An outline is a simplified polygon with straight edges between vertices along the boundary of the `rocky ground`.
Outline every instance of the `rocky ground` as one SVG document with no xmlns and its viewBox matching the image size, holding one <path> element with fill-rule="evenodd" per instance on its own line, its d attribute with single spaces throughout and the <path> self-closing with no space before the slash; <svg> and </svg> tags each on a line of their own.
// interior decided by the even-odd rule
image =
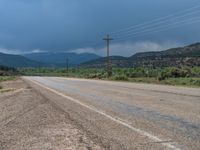
<svg viewBox="0 0 200 150">
<path fill-rule="evenodd" d="M 77 149 L 81 150 L 94 149 L 104 149 L 104 147 L 100 144 L 91 140 L 91 136 L 86 133 L 80 126 L 76 125 L 76 122 L 71 119 L 69 115 L 65 112 L 56 107 L 53 103 L 32 88 L 21 79 L 17 79 L 16 81 L 9 81 L 0 83 L 4 89 L 13 89 L 0 93 L 0 149 L 3 150 L 36 150 L 55 149 L 59 150 L 70 149 L 70 150 Z"/>
</svg>

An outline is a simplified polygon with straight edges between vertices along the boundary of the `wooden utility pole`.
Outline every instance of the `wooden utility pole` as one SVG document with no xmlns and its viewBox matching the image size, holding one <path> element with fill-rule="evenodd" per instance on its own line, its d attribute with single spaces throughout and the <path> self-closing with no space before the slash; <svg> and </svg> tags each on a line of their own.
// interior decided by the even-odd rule
<svg viewBox="0 0 200 150">
<path fill-rule="evenodd" d="M 111 67 L 109 55 L 110 55 L 110 41 L 114 40 L 111 38 L 110 37 L 108 34 L 107 37 L 102 40 L 106 41 L 107 53 L 107 74 L 109 78 L 112 74 L 112 68 Z"/>
<path fill-rule="evenodd" d="M 69 76 L 69 59 L 67 57 L 66 62 L 66 64 L 67 76 Z"/>
</svg>

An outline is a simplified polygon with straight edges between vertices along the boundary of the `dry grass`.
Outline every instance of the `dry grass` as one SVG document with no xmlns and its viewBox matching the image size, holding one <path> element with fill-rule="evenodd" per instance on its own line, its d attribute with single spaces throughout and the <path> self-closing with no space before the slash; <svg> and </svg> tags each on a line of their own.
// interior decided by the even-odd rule
<svg viewBox="0 0 200 150">
<path fill-rule="evenodd" d="M 16 90 L 12 88 L 7 88 L 9 89 L 0 89 L 0 93 L 10 92 Z"/>
<path fill-rule="evenodd" d="M 13 76 L 0 76 L 0 82 L 4 81 L 15 80 L 17 78 Z"/>
</svg>

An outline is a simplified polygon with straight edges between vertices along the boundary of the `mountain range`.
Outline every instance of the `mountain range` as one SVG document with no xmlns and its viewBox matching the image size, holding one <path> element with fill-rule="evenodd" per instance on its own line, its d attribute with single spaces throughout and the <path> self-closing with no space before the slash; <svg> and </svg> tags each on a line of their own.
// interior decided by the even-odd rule
<svg viewBox="0 0 200 150">
<path fill-rule="evenodd" d="M 169 49 L 164 51 L 157 51 L 137 53 L 129 57 L 116 56 L 112 56 L 109 58 L 111 63 L 113 67 L 162 67 L 177 66 L 175 67 L 182 66 L 200 66 L 200 43 L 196 43 L 191 45 L 182 47 Z M 101 57 L 95 54 L 87 53 L 78 54 L 74 53 L 64 52 L 45 52 L 41 53 L 37 53 L 25 54 L 23 56 L 19 55 L 13 55 L 0 53 L 0 65 L 4 66 L 13 67 L 65 67 L 68 59 L 69 66 L 91 67 L 100 68 L 105 67 L 107 58 L 105 57 Z"/>
<path fill-rule="evenodd" d="M 200 43 L 196 43 L 191 45 L 183 47 L 168 49 L 169 50 L 154 52 L 156 51 L 148 52 L 136 53 L 130 57 L 112 56 L 110 57 L 110 61 L 113 67 L 166 67 L 177 66 L 175 67 L 184 66 L 191 66 L 189 67 L 196 66 L 200 66 Z M 97 67 L 95 68 L 101 67 L 105 67 L 106 65 L 106 58 L 102 58 L 95 60 L 87 62 L 86 62 L 80 65 L 83 67 Z"/>
<path fill-rule="evenodd" d="M 29 59 L 23 56 L 18 55 L 14 55 L 8 54 L 0 53 L 0 65 L 4 66 L 13 67 L 41 67 L 46 66 L 46 65 L 40 62 L 39 62 L 32 60 Z"/>
<path fill-rule="evenodd" d="M 0 53 L 0 65 L 11 67 L 65 67 L 67 59 L 68 59 L 69 66 L 76 66 L 84 62 L 100 58 L 100 56 L 94 54 L 86 53 L 80 54 L 72 53 L 56 52 L 58 53 L 46 52 L 44 53 L 35 53 L 20 55 L 15 55 Z"/>
<path fill-rule="evenodd" d="M 93 60 L 100 58 L 101 57 L 95 54 L 87 53 L 76 54 L 78 53 L 62 52 L 46 52 L 42 53 L 34 53 L 23 55 L 27 58 L 34 61 L 41 62 L 49 66 L 61 67 L 65 67 L 68 60 L 69 67 L 70 66 L 76 66 L 84 62 L 90 61 Z"/>
</svg>

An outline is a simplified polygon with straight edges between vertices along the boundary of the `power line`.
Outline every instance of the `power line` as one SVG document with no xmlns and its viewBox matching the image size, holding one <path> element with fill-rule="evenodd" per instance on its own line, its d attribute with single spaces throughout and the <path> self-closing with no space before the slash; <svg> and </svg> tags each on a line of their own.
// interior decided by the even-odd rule
<svg viewBox="0 0 200 150">
<path fill-rule="evenodd" d="M 120 41 L 123 41 L 129 39 L 141 36 L 154 33 L 162 31 L 165 31 L 170 29 L 175 28 L 186 25 L 190 24 L 199 23 L 200 21 L 200 20 L 194 20 L 194 21 L 182 23 L 180 22 L 176 23 L 176 26 L 171 26 L 171 25 L 167 27 L 159 29 L 160 30 L 153 30 L 148 32 L 142 33 L 144 34 L 140 34 L 133 36 L 126 36 L 128 37 L 122 39 L 118 39 L 114 40 L 118 42 Z"/>
<path fill-rule="evenodd" d="M 148 25 L 153 23 L 156 22 L 168 19 L 183 13 L 189 12 L 198 8 L 200 8 L 199 4 L 198 6 L 195 6 L 190 8 L 183 11 L 181 11 L 177 13 L 171 14 L 167 16 L 158 18 L 151 21 L 148 21 L 144 23 L 131 26 L 127 28 L 122 29 L 115 32 L 110 33 L 111 35 L 118 34 L 122 32 L 127 32 L 125 31 L 129 30 L 139 27 Z"/>
<path fill-rule="evenodd" d="M 152 24 L 151 24 L 137 28 L 133 30 L 130 30 L 115 36 L 116 38 L 119 37 L 123 36 L 125 34 L 133 34 L 137 32 L 140 32 L 141 30 L 154 28 L 158 26 L 161 26 L 162 24 L 166 25 L 167 22 L 169 25 L 170 22 L 168 21 L 172 21 L 176 19 L 183 19 L 181 20 L 186 19 L 188 19 L 184 17 L 188 17 L 187 16 L 189 17 L 191 14 L 200 13 L 200 9 L 199 11 L 193 12 L 189 14 L 185 14 L 185 15 L 169 19 L 170 20 L 163 20 L 163 21 Z"/>
<path fill-rule="evenodd" d="M 116 38 L 115 41 L 117 42 L 126 40 L 132 38 L 138 37 L 144 35 L 158 32 L 163 31 L 174 28 L 189 24 L 197 23 L 200 22 L 200 17 L 196 17 L 188 19 L 187 19 L 180 21 L 169 24 L 167 24 L 158 28 L 151 28 L 147 30 L 142 30 L 144 31 L 133 33 L 135 34 L 129 34 L 125 36 L 127 37 L 120 38 Z M 108 43 L 107 52 L 108 52 L 107 56 L 109 56 L 109 45 Z M 110 62 L 108 61 L 109 66 L 108 64 L 109 68 L 110 66 Z M 99 44 L 102 42 L 98 42 L 95 44 Z"/>
<path fill-rule="evenodd" d="M 200 5 L 198 5 L 187 9 L 186 10 L 177 12 L 178 13 L 171 14 L 167 16 L 158 18 L 151 21 L 144 22 L 144 23 L 131 26 L 127 28 L 122 29 L 115 32 L 113 32 L 110 34 L 114 36 L 117 38 L 115 38 L 117 42 L 126 40 L 128 39 L 137 37 L 158 32 L 167 30 L 185 25 L 200 22 L 199 17 L 193 17 L 194 14 L 195 15 L 198 13 L 200 13 Z M 109 53 L 109 47 L 110 41 L 114 39 L 111 39 L 108 34 L 108 36 L 104 39 L 107 43 L 107 57 L 108 71 L 110 66 Z M 92 42 L 93 48 L 96 47 L 95 49 L 98 49 L 99 47 L 102 43 L 99 41 L 95 42 Z M 173 22 L 172 21 L 176 20 L 180 20 L 181 18 L 181 21 L 177 21 Z M 192 18 L 188 19 L 188 17 L 192 17 Z"/>
<path fill-rule="evenodd" d="M 128 34 L 124 36 L 117 38 L 115 39 L 119 39 L 124 38 L 130 36 L 137 35 L 143 33 L 150 32 L 156 30 L 158 30 L 160 28 L 166 28 L 171 26 L 176 25 L 180 23 L 187 23 L 189 21 L 194 21 L 198 19 L 200 19 L 200 17 L 193 17 L 195 18 L 186 19 L 181 21 L 175 22 L 168 24 L 165 25 L 160 27 L 156 27 L 141 31 L 130 34 Z"/>
</svg>

